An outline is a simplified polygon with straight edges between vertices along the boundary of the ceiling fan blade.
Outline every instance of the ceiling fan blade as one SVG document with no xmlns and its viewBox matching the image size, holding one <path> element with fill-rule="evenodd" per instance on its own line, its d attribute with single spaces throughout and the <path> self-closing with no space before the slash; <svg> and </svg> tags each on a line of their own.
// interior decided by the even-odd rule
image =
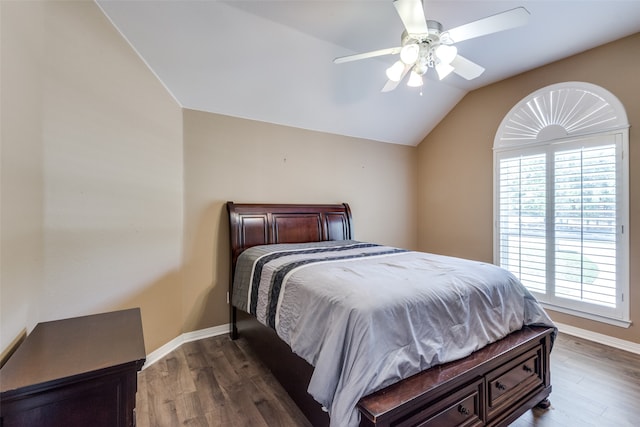
<svg viewBox="0 0 640 427">
<path fill-rule="evenodd" d="M 462 41 L 513 28 L 525 25 L 530 15 L 528 11 L 523 7 L 519 7 L 456 27 L 445 32 L 443 36 L 448 38 L 452 43 L 456 43 Z"/>
<path fill-rule="evenodd" d="M 421 0 L 394 0 L 393 3 L 406 29 L 407 33 L 412 34 L 428 34 L 428 29 Z"/>
<path fill-rule="evenodd" d="M 408 65 L 404 64 L 404 69 L 399 80 L 395 81 L 391 80 L 388 80 L 384 87 L 382 88 L 381 92 L 388 92 L 394 90 L 404 78 L 409 71 L 412 67 L 412 65 Z"/>
<path fill-rule="evenodd" d="M 334 58 L 333 62 L 337 64 L 347 62 L 353 61 L 375 57 L 380 56 L 391 54 L 396 54 L 401 51 L 401 47 L 395 47 L 393 48 L 389 48 L 357 54 L 340 57 Z"/>
<path fill-rule="evenodd" d="M 480 76 L 485 70 L 483 67 L 465 58 L 458 54 L 451 63 L 450 65 L 454 67 L 454 72 L 467 80 L 471 80 L 476 78 Z"/>
</svg>

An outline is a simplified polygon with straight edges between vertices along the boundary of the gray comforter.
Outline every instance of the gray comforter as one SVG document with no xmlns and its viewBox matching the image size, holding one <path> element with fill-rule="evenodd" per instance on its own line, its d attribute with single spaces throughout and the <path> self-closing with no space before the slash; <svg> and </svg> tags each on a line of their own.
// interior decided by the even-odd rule
<svg viewBox="0 0 640 427">
<path fill-rule="evenodd" d="M 462 358 L 526 325 L 541 325 L 553 327 L 553 323 L 535 299 L 511 273 L 491 264 L 352 241 L 258 246 L 244 251 L 238 259 L 234 281 L 233 305 L 256 316 L 260 322 L 275 329 L 293 351 L 315 367 L 308 391 L 329 412 L 332 426 L 356 426 L 360 422 L 356 404 L 363 396 L 435 365 Z"/>
</svg>

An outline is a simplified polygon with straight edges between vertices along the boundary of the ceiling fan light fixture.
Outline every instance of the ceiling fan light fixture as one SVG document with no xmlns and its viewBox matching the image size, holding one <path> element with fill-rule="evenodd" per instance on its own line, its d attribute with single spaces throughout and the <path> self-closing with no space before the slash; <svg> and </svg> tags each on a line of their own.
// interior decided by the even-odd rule
<svg viewBox="0 0 640 427">
<path fill-rule="evenodd" d="M 387 76 L 389 80 L 396 82 L 400 81 L 402 78 L 405 66 L 403 62 L 399 60 L 394 63 L 391 67 L 387 68 L 386 73 Z"/>
<path fill-rule="evenodd" d="M 435 56 L 439 59 L 440 63 L 449 64 L 452 62 L 457 55 L 457 47 L 443 44 L 441 44 L 435 48 Z"/>
<path fill-rule="evenodd" d="M 440 80 L 444 79 L 447 76 L 453 71 L 454 71 L 454 67 L 447 63 L 439 62 L 435 67 L 437 73 Z"/>
<path fill-rule="evenodd" d="M 419 74 L 412 70 L 408 81 L 406 86 L 415 87 L 419 87 L 423 86 L 423 80 L 422 75 Z"/>
<path fill-rule="evenodd" d="M 388 80 L 382 91 L 387 92 L 395 89 L 407 73 L 411 71 L 408 81 L 408 86 L 419 87 L 423 85 L 423 76 L 430 68 L 434 68 L 441 80 L 453 71 L 462 78 L 469 80 L 479 77 L 486 69 L 458 54 L 454 43 L 518 27 L 526 24 L 530 13 L 522 6 L 443 31 L 442 23 L 434 20 L 427 20 L 424 15 L 423 0 L 394 0 L 393 4 L 404 26 L 399 46 L 335 58 L 334 63 L 341 63 L 387 55 L 399 55 L 400 59 L 386 70 Z"/>
<path fill-rule="evenodd" d="M 414 43 L 410 43 L 403 46 L 400 52 L 400 57 L 401 61 L 405 64 L 410 65 L 414 64 L 417 60 L 419 56 L 420 49 L 419 45 Z"/>
</svg>

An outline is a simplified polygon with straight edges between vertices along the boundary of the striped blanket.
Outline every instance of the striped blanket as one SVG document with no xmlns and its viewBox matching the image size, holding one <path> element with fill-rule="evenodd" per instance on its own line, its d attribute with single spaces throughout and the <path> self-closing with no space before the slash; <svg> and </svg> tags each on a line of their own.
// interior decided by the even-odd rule
<svg viewBox="0 0 640 427">
<path fill-rule="evenodd" d="M 361 397 L 437 364 L 460 359 L 526 325 L 554 325 L 534 298 L 515 277 L 505 270 L 490 264 L 354 241 L 258 246 L 244 251 L 237 260 L 234 281 L 233 305 L 254 315 L 262 323 L 274 329 L 293 351 L 315 367 L 308 392 L 330 412 L 331 426 L 356 426 L 360 422 L 356 404 Z"/>
</svg>

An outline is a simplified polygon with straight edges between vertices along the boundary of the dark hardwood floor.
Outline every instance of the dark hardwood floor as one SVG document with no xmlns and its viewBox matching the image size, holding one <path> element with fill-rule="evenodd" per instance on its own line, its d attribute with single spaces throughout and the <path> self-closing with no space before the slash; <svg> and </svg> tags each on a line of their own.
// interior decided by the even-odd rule
<svg viewBox="0 0 640 427">
<path fill-rule="evenodd" d="M 231 341 L 226 335 L 187 343 L 139 373 L 137 401 L 137 427 L 214 426 L 310 426 L 280 386 L 263 366 L 256 361 L 250 349 L 242 339 Z M 550 398 L 552 405 L 548 410 L 535 409 L 524 414 L 511 426 L 522 427 L 539 426 L 543 427 L 592 426 L 597 427 L 640 426 L 640 356 L 560 333 L 552 353 L 551 371 L 553 390 Z"/>
<path fill-rule="evenodd" d="M 520 417 L 512 426 L 520 427 L 539 426 L 543 427 L 578 426 L 611 427 L 640 425 L 640 355 L 627 352 L 560 333 L 551 355 L 551 381 L 553 388 L 550 398 L 552 406 L 549 410 L 532 410 Z"/>
<path fill-rule="evenodd" d="M 263 365 L 256 361 L 251 351 L 242 339 L 232 341 L 225 335 L 187 343 L 139 373 L 137 401 L 137 427 L 216 426 L 245 426 L 249 427 L 272 426 L 311 426 L 282 388 Z"/>
</svg>

